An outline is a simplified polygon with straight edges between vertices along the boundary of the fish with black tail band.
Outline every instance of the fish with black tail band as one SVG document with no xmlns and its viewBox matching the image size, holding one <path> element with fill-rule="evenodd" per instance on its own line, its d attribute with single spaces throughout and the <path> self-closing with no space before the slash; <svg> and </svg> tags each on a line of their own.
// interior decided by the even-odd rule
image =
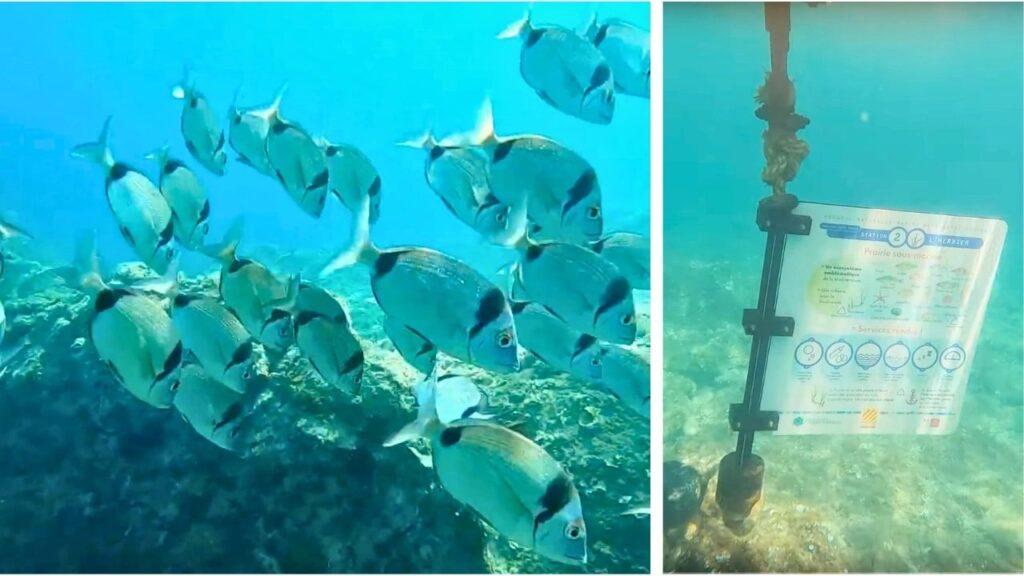
<svg viewBox="0 0 1024 576">
<path fill-rule="evenodd" d="M 266 141 L 266 156 L 273 173 L 292 199 L 300 206 L 303 211 L 315 218 L 319 218 L 324 209 L 329 191 L 329 172 L 326 156 L 311 135 L 298 124 L 282 118 L 280 114 L 280 99 L 266 113 L 269 129 Z"/>
<path fill-rule="evenodd" d="M 519 301 L 511 303 L 520 345 L 552 367 L 586 380 L 595 382 L 600 380 L 602 373 L 603 352 L 600 343 L 593 337 L 572 328 L 542 305 L 534 302 Z"/>
<path fill-rule="evenodd" d="M 168 314 L 156 300 L 126 288 L 113 288 L 105 285 L 96 273 L 88 273 L 84 285 L 96 291 L 88 326 L 88 335 L 100 359 L 110 370 L 121 385 L 139 400 L 157 408 L 167 408 L 171 406 L 178 384 L 183 355 L 182 342 Z"/>
<path fill-rule="evenodd" d="M 232 226 L 221 243 L 203 248 L 206 254 L 221 261 L 222 265 L 219 282 L 219 293 L 224 303 L 238 318 L 249 334 L 270 350 L 278 352 L 285 352 L 293 341 L 293 319 L 290 313 L 299 292 L 299 276 L 293 277 L 286 282 L 279 279 L 264 265 L 252 259 L 238 258 L 236 253 L 242 234 L 243 223 L 239 218 Z"/>
<path fill-rule="evenodd" d="M 196 364 L 191 364 L 183 368 L 180 378 L 180 384 L 174 399 L 174 406 L 184 421 L 198 433 L 212 443 L 228 451 L 239 452 L 244 448 L 245 436 L 243 432 L 243 424 L 250 408 L 247 397 L 226 387 L 205 372 L 202 367 Z"/>
<path fill-rule="evenodd" d="M 442 485 L 456 500 L 471 507 L 499 532 L 511 540 L 551 560 L 571 564 L 585 564 L 587 560 L 587 534 L 579 495 L 571 478 L 561 465 L 539 445 L 515 431 L 485 420 L 467 418 L 444 424 L 437 419 L 434 394 L 428 393 L 419 406 L 417 419 L 387 441 L 385 446 L 394 446 L 421 436 L 430 439 L 434 467 Z"/>
<path fill-rule="evenodd" d="M 649 32 L 621 19 L 611 18 L 599 22 L 597 14 L 593 13 L 589 23 L 583 32 L 583 36 L 595 45 L 603 55 L 611 68 L 616 92 L 650 99 L 650 77 L 651 61 Z"/>
<path fill-rule="evenodd" d="M 650 238 L 639 234 L 624 232 L 615 232 L 607 235 L 591 245 L 592 250 L 614 264 L 629 281 L 633 289 L 644 290 L 650 290 Z"/>
<path fill-rule="evenodd" d="M 169 156 L 168 147 L 164 146 L 147 155 L 147 158 L 156 162 L 160 171 L 159 188 L 171 209 L 174 223 L 174 234 L 180 244 L 193 251 L 202 246 L 209 229 L 210 204 L 206 192 L 195 174 L 182 162 Z"/>
<path fill-rule="evenodd" d="M 369 241 L 368 197 L 363 199 L 356 215 L 351 246 L 334 258 L 321 272 L 321 277 L 359 262 L 371 270 L 371 287 L 377 302 L 389 318 L 414 331 L 440 351 L 459 359 L 502 374 L 519 370 L 516 335 L 507 300 L 500 289 L 464 262 L 442 253 L 424 248 L 414 247 L 379 249 Z"/>
<path fill-rule="evenodd" d="M 513 278 L 518 283 L 516 296 L 540 303 L 574 329 L 602 340 L 623 344 L 631 344 L 636 338 L 635 308 L 630 283 L 616 266 L 588 248 L 579 245 L 556 242 L 533 242 L 524 234 L 515 245 L 521 256 L 513 266 Z"/>
<path fill-rule="evenodd" d="M 471 135 L 451 139 L 466 145 L 476 146 L 483 150 L 489 160 L 488 171 L 491 190 L 496 197 L 511 206 L 520 206 L 524 201 L 533 238 L 576 243 L 584 243 L 599 240 L 603 230 L 602 193 L 596 172 L 586 160 L 568 148 L 550 139 L 534 135 L 496 136 L 490 100 L 485 100 L 479 113 L 477 127 Z M 510 219 L 510 231 L 518 224 Z"/>
<path fill-rule="evenodd" d="M 437 358 L 437 348 L 428 340 L 407 326 L 389 316 L 385 316 L 383 328 L 386 335 L 406 362 L 424 374 L 429 374 L 433 372 L 436 366 Z"/>
<path fill-rule="evenodd" d="M 227 156 L 225 145 L 225 136 L 214 110 L 204 95 L 196 89 L 194 81 L 187 70 L 181 82 L 173 87 L 171 93 L 174 98 L 183 102 L 180 124 L 181 132 L 184 138 L 186 147 L 192 156 L 208 170 L 217 175 L 224 175 Z"/>
<path fill-rule="evenodd" d="M 602 365 L 602 375 L 597 381 L 631 410 L 645 418 L 650 419 L 650 362 L 634 352 L 622 347 L 609 344 L 601 344 L 603 360 Z"/>
<path fill-rule="evenodd" d="M 481 150 L 438 142 L 429 129 L 421 137 L 400 143 L 401 146 L 426 150 L 427 154 L 424 171 L 427 184 L 455 217 L 487 239 L 500 244 L 508 241 L 516 226 L 513 222 L 526 216 L 524 203 L 510 204 L 499 199 L 491 190 L 488 173 L 488 158 Z"/>
<path fill-rule="evenodd" d="M 354 215 L 358 208 L 361 200 L 365 195 L 370 197 L 370 221 L 371 225 L 377 222 L 380 216 L 382 182 L 379 174 L 368 157 L 356 147 L 346 143 L 333 143 L 324 138 L 315 139 L 326 157 L 329 174 L 329 189 Z"/>
<path fill-rule="evenodd" d="M 178 294 L 173 299 L 171 318 L 185 348 L 194 355 L 207 374 L 237 393 L 246 393 L 256 377 L 254 350 L 254 340 L 228 308 L 213 298 Z"/>
<path fill-rule="evenodd" d="M 512 24 L 498 35 L 499 39 L 519 38 L 522 42 L 520 57 L 520 73 L 528 85 L 535 90 L 539 97 L 553 107 L 567 114 L 595 124 L 609 124 L 613 118 L 615 106 L 615 97 L 613 71 L 601 51 L 592 43 L 571 30 L 556 25 L 536 26 L 531 22 L 531 14 L 528 10 L 522 19 Z"/>
<path fill-rule="evenodd" d="M 484 419 L 489 419 L 493 416 L 488 412 L 489 400 L 486 394 L 467 376 L 456 374 L 447 374 L 439 377 L 435 374 L 428 379 L 417 384 L 413 389 L 418 403 L 426 400 L 426 395 L 430 394 L 429 387 L 433 387 L 435 410 L 436 416 L 441 423 L 446 425 L 456 421 L 469 418 Z"/>
<path fill-rule="evenodd" d="M 267 176 L 276 178 L 275 173 L 268 160 L 266 143 L 270 127 L 270 117 L 279 107 L 287 86 L 285 84 L 278 92 L 273 101 L 269 106 L 247 108 L 240 108 L 237 103 L 238 95 L 237 90 L 229 114 L 228 142 L 237 155 L 238 161 Z"/>
<path fill-rule="evenodd" d="M 105 176 L 106 197 L 123 236 L 141 260 L 160 274 L 165 273 L 177 254 L 173 244 L 174 228 L 172 211 L 168 203 L 157 187 L 142 173 L 123 163 L 115 161 L 109 146 L 111 117 L 107 117 L 97 142 L 77 145 L 72 152 L 73 157 L 94 162 L 102 168 Z"/>
<path fill-rule="evenodd" d="M 348 315 L 341 303 L 328 291 L 305 282 L 300 288 L 295 310 L 295 338 L 301 352 L 310 362 L 316 372 L 327 382 L 351 396 L 358 396 L 361 389 L 364 370 L 364 353 L 360 343 L 351 329 Z"/>
<path fill-rule="evenodd" d="M 494 416 L 488 412 L 489 399 L 469 377 L 456 374 L 447 374 L 440 377 L 435 370 L 423 380 L 413 385 L 412 390 L 419 411 L 417 419 L 403 427 L 400 431 L 394 434 L 384 443 L 385 448 L 396 445 L 421 437 L 434 419 L 444 426 L 467 418 L 490 419 Z"/>
</svg>

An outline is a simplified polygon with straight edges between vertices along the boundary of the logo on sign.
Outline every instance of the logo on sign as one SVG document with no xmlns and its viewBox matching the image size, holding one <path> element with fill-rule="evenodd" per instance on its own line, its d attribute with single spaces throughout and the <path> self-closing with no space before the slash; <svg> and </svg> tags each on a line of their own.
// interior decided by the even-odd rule
<svg viewBox="0 0 1024 576">
<path fill-rule="evenodd" d="M 878 410 L 873 408 L 867 408 L 862 411 L 860 418 L 860 424 L 862 428 L 874 428 L 877 424 L 879 416 Z"/>
<path fill-rule="evenodd" d="M 930 421 L 930 427 L 933 428 L 937 428 L 941 425 L 939 424 L 941 423 L 939 418 L 931 418 Z"/>
</svg>

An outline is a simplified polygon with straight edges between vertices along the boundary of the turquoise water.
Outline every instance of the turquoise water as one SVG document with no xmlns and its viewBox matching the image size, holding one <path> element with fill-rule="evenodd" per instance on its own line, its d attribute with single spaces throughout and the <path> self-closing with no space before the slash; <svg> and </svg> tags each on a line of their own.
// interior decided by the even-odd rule
<svg viewBox="0 0 1024 576">
<path fill-rule="evenodd" d="M 240 255 L 257 257 L 279 274 L 313 271 L 350 241 L 353 216 L 333 199 L 318 220 L 303 213 L 278 183 L 235 161 L 232 151 L 223 177 L 202 169 L 187 151 L 179 127 L 182 104 L 170 95 L 186 67 L 226 128 L 227 113 L 237 90 L 239 106 L 263 106 L 287 82 L 281 113 L 317 135 L 353 144 L 368 156 L 381 175 L 381 217 L 371 234 L 378 246 L 410 245 L 439 249 L 468 263 L 497 283 L 499 268 L 515 257 L 509 249 L 489 245 L 452 216 L 424 182 L 424 151 L 395 146 L 432 128 L 437 136 L 472 130 L 482 101 L 491 98 L 497 134 L 538 133 L 556 140 L 582 155 L 600 175 L 606 231 L 646 232 L 649 225 L 649 101 L 619 97 L 611 125 L 590 124 L 547 106 L 519 76 L 519 41 L 498 41 L 495 35 L 524 14 L 526 4 L 178 4 L 44 5 L 2 5 L 4 82 L 0 103 L 0 213 L 35 237 L 4 242 L 9 267 L 0 287 L 8 318 L 8 342 L 29 335 L 31 344 L 0 377 L 0 444 L 10 465 L 0 467 L 0 571 L 262 572 L 267 571 L 396 572 L 581 571 L 585 568 L 555 564 L 501 537 L 442 490 L 434 474 L 404 448 L 381 449 L 380 441 L 416 415 L 407 387 L 419 378 L 386 340 L 364 269 L 345 270 L 324 284 L 347 300 L 353 328 L 367 351 L 363 401 L 354 405 L 311 376 L 294 352 L 286 357 L 252 420 L 261 447 L 243 458 L 223 451 L 193 432 L 177 415 L 143 405 L 120 388 L 86 342 L 86 295 L 45 271 L 70 264 L 79 234 L 90 229 L 108 269 L 139 259 L 120 235 L 105 198 L 100 170 L 69 155 L 75 145 L 95 140 L 109 114 L 114 155 L 156 179 L 156 165 L 142 157 L 165 143 L 197 173 L 210 198 L 210 240 L 219 239 L 239 216 L 246 222 Z M 604 393 L 530 360 L 520 375 L 500 376 L 477 369 L 471 372 L 504 423 L 522 422 L 526 433 L 545 447 L 576 479 L 589 529 L 589 572 L 635 572 L 649 569 L 649 522 L 621 512 L 648 504 L 648 424 Z M 533 21 L 578 28 L 590 21 L 591 5 L 547 4 L 533 7 Z M 218 265 L 194 251 L 181 258 L 187 289 L 210 291 Z M 649 30 L 649 9 L 643 4 L 601 4 L 600 17 L 618 17 Z M 467 368 L 447 359 L 445 368 Z"/>
<path fill-rule="evenodd" d="M 1022 109 L 1022 6 L 1007 4 L 829 4 L 817 6 L 793 5 L 789 72 L 797 91 L 797 110 L 812 122 L 798 134 L 810 144 L 810 153 L 788 191 L 807 201 L 996 218 L 1006 221 L 1008 232 L 969 383 L 959 430 L 951 436 L 758 437 L 754 448 L 767 462 L 763 497 L 750 534 L 738 538 L 725 529 L 710 495 L 689 528 L 676 527 L 666 543 L 666 567 L 681 570 L 818 571 L 1022 571 L 1022 380 Z M 735 448 L 735 435 L 728 429 L 728 405 L 741 400 L 751 342 L 739 325 L 742 308 L 755 307 L 765 238 L 753 223 L 756 202 L 770 191 L 761 181 L 763 122 L 755 118 L 753 96 L 768 67 L 768 41 L 761 4 L 674 4 L 665 7 L 665 458 L 685 461 L 709 477 L 712 496 L 718 459 Z"/>
</svg>

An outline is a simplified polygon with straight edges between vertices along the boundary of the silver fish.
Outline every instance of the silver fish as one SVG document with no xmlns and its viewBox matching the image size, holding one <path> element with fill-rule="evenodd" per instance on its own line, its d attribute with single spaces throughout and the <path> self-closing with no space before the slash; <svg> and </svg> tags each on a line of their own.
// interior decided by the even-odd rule
<svg viewBox="0 0 1024 576">
<path fill-rule="evenodd" d="M 1 348 L 6 334 L 6 328 L 7 324 L 6 313 L 1 300 L 0 300 L 0 346 Z"/>
<path fill-rule="evenodd" d="M 529 9 L 523 18 L 511 25 L 498 35 L 499 39 L 519 38 L 523 41 L 520 56 L 520 72 L 524 80 L 549 105 L 569 115 L 597 124 L 609 124 L 614 114 L 615 102 L 614 80 L 612 70 L 601 51 L 590 42 L 569 29 L 558 26 L 533 26 Z"/>
<path fill-rule="evenodd" d="M 299 290 L 299 277 L 295 276 L 286 282 L 279 279 L 264 265 L 254 260 L 237 257 L 237 248 L 242 236 L 242 221 L 237 219 L 220 244 L 203 248 L 206 254 L 221 261 L 222 265 L 219 282 L 219 293 L 223 302 L 241 322 L 249 334 L 269 349 L 279 352 L 285 352 L 293 341 L 293 323 L 291 311 Z"/>
<path fill-rule="evenodd" d="M 195 174 L 182 162 L 169 156 L 168 147 L 165 146 L 147 155 L 147 159 L 157 162 L 160 172 L 159 188 L 171 209 L 174 222 L 174 235 L 182 245 L 192 250 L 198 249 L 204 242 L 209 229 L 210 204 L 205 190 Z"/>
<path fill-rule="evenodd" d="M 363 152 L 350 144 L 334 143 L 322 138 L 316 140 L 326 158 L 329 172 L 329 189 L 354 215 L 358 208 L 361 200 L 365 195 L 370 197 L 370 224 L 376 223 L 380 216 L 381 192 L 381 178 L 369 159 Z"/>
<path fill-rule="evenodd" d="M 328 383 L 353 396 L 359 395 L 364 373 L 364 354 L 360 343 L 351 329 L 348 315 L 341 303 L 332 295 L 321 288 L 304 283 L 300 288 L 296 308 L 295 326 L 296 340 L 300 350 L 320 376 Z"/>
<path fill-rule="evenodd" d="M 538 303 L 521 301 L 511 303 L 520 345 L 552 367 L 589 381 L 597 382 L 601 379 L 603 357 L 602 348 L 595 338 L 571 328 L 546 308 Z"/>
<path fill-rule="evenodd" d="M 279 112 L 279 100 L 267 113 L 269 130 L 266 141 L 266 153 L 269 164 L 278 180 L 289 194 L 307 214 L 319 219 L 324 209 L 329 188 L 329 172 L 325 155 L 309 133 L 299 125 L 282 118 Z"/>
<path fill-rule="evenodd" d="M 21 237 L 32 241 L 35 237 L 22 228 L 0 217 L 0 239 L 5 241 L 14 238 Z"/>
<path fill-rule="evenodd" d="M 178 383 L 183 354 L 182 342 L 168 315 L 159 303 L 148 297 L 123 288 L 113 289 L 104 286 L 96 295 L 89 324 L 89 336 L 100 358 L 112 372 L 122 386 L 138 399 L 157 408 L 167 408 L 171 406 Z"/>
<path fill-rule="evenodd" d="M 636 335 L 635 311 L 631 285 L 616 266 L 589 249 L 578 245 L 554 242 L 533 243 L 524 237 L 516 246 L 521 252 L 520 260 L 514 265 L 513 275 L 528 299 L 542 304 L 572 328 L 606 341 L 622 344 L 632 344 Z"/>
<path fill-rule="evenodd" d="M 473 508 L 494 528 L 508 538 L 554 561 L 571 564 L 586 564 L 586 528 L 578 493 L 571 478 L 554 458 L 534 442 L 512 430 L 484 420 L 469 418 L 443 424 L 437 419 L 434 398 L 429 396 L 420 406 L 417 419 L 387 441 L 386 446 L 397 445 L 420 436 L 431 440 L 433 464 L 443 487 L 457 500 Z"/>
<path fill-rule="evenodd" d="M 144 175 L 124 163 L 116 162 L 109 147 L 110 117 L 107 117 L 97 142 L 78 145 L 72 151 L 72 157 L 88 160 L 101 166 L 106 177 L 106 194 L 109 205 L 118 223 L 122 235 L 133 248 L 140 259 L 160 274 L 166 272 L 176 253 L 172 243 L 174 234 L 172 210 L 155 185 Z"/>
<path fill-rule="evenodd" d="M 650 290 L 650 241 L 649 237 L 627 232 L 619 232 L 609 234 L 591 245 L 592 250 L 614 264 L 629 281 L 633 289 Z"/>
<path fill-rule="evenodd" d="M 523 217 L 523 203 L 511 204 L 504 202 L 492 193 L 488 173 L 488 157 L 475 148 L 444 144 L 436 140 L 429 129 L 419 138 L 400 143 L 399 145 L 426 150 L 427 154 L 424 171 L 427 184 L 454 216 L 485 238 L 500 244 L 509 241 L 509 235 L 517 228 L 512 222 Z"/>
<path fill-rule="evenodd" d="M 184 420 L 199 434 L 214 444 L 226 450 L 237 452 L 243 448 L 242 424 L 247 412 L 246 397 L 226 387 L 204 372 L 201 366 L 192 363 L 182 370 L 179 387 L 174 399 L 174 406 Z"/>
<path fill-rule="evenodd" d="M 279 107 L 287 86 L 283 86 L 278 92 L 270 106 L 244 109 L 237 105 L 238 92 L 236 92 L 229 114 L 228 142 L 237 154 L 239 161 L 265 175 L 277 178 L 268 160 L 266 143 L 270 127 L 270 117 Z"/>
<path fill-rule="evenodd" d="M 436 366 L 437 349 L 431 342 L 400 322 L 385 315 L 383 328 L 387 336 L 401 356 L 412 366 L 424 374 L 431 374 Z"/>
<path fill-rule="evenodd" d="M 634 25 L 620 19 L 610 18 L 599 23 L 595 12 L 583 35 L 597 47 L 603 55 L 611 68 L 616 92 L 650 99 L 650 72 L 651 66 L 650 43 L 650 33 Z"/>
<path fill-rule="evenodd" d="M 601 376 L 598 380 L 604 387 L 621 401 L 624 405 L 645 418 L 650 418 L 650 365 L 648 361 L 635 353 L 621 347 L 609 344 L 601 345 L 603 359 Z"/>
<path fill-rule="evenodd" d="M 359 262 L 371 269 L 371 286 L 377 302 L 390 319 L 414 331 L 442 352 L 484 368 L 502 373 L 514 372 L 519 369 L 515 331 L 508 303 L 502 291 L 478 272 L 461 261 L 445 254 L 424 248 L 410 247 L 380 250 L 369 241 L 368 197 L 363 199 L 353 227 L 354 238 L 350 247 L 336 257 L 321 272 L 322 276 Z"/>
<path fill-rule="evenodd" d="M 192 156 L 207 169 L 217 175 L 223 175 L 227 159 L 224 134 L 213 108 L 203 94 L 196 89 L 194 82 L 187 71 L 180 83 L 172 88 L 172 97 L 183 102 L 180 127 L 187 148 Z"/>
<path fill-rule="evenodd" d="M 467 138 L 453 138 L 452 141 L 480 147 L 489 159 L 488 173 L 491 189 L 495 196 L 512 207 L 525 202 L 532 237 L 575 243 L 584 243 L 599 240 L 603 229 L 601 188 L 595 171 L 585 159 L 566 147 L 550 139 L 535 135 L 497 136 L 494 129 L 493 115 L 489 99 L 485 101 L 480 111 L 476 130 Z"/>
<path fill-rule="evenodd" d="M 246 393 L 256 375 L 253 340 L 241 323 L 223 304 L 211 298 L 179 294 L 174 297 L 171 317 L 185 348 L 193 353 L 206 373 L 225 386 L 239 393 Z"/>
</svg>

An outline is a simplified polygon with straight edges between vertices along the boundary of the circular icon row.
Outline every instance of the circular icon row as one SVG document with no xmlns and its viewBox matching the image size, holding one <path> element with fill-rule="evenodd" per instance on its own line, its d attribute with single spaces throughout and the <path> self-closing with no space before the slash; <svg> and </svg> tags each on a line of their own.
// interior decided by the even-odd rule
<svg viewBox="0 0 1024 576">
<path fill-rule="evenodd" d="M 922 247 L 926 240 L 926 232 L 918 227 L 909 231 L 901 227 L 897 227 L 890 230 L 887 237 L 888 244 L 896 249 L 905 246 L 912 249 L 917 249 Z"/>
<path fill-rule="evenodd" d="M 850 343 L 842 339 L 836 340 L 826 347 L 814 338 L 808 338 L 799 344 L 794 353 L 794 360 L 805 369 L 813 367 L 824 359 L 829 366 L 838 369 L 853 361 L 864 370 L 870 369 L 882 361 L 889 369 L 896 370 L 910 363 L 919 370 L 924 371 L 930 369 L 938 363 L 942 369 L 951 372 L 963 367 L 967 355 L 961 346 L 955 344 L 946 348 L 941 354 L 935 346 L 929 343 L 921 345 L 912 351 L 910 347 L 902 342 L 896 342 L 883 350 L 881 346 L 873 341 L 862 343 L 855 350 Z"/>
</svg>

